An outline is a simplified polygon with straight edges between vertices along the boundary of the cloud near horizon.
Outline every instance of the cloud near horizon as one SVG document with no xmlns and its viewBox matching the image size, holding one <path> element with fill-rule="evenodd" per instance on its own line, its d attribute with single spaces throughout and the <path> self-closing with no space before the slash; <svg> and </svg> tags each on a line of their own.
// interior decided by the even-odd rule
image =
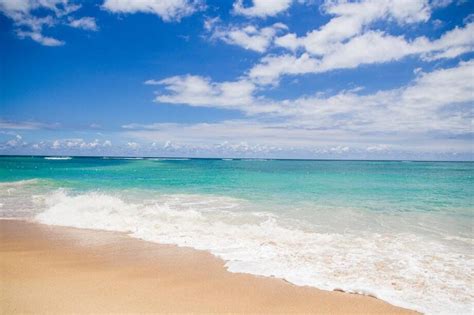
<svg viewBox="0 0 474 315">
<path fill-rule="evenodd" d="M 239 134 L 246 135 L 255 142 L 264 143 L 281 144 L 308 149 L 317 144 L 326 144 L 327 140 L 348 145 L 356 139 L 361 146 L 368 146 L 381 136 L 391 145 L 398 146 L 406 142 L 415 144 L 413 150 L 420 146 L 432 133 L 443 134 L 447 139 L 472 133 L 471 118 L 472 120 L 471 106 L 474 101 L 472 90 L 472 78 L 474 71 L 474 61 L 467 61 L 450 68 L 436 70 L 428 73 L 418 73 L 417 78 L 407 85 L 392 90 L 382 90 L 369 94 L 361 94 L 356 91 L 343 91 L 330 96 L 315 95 L 277 101 L 256 95 L 256 87 L 249 81 L 215 83 L 206 78 L 185 76 L 175 77 L 152 83 L 165 86 L 165 90 L 171 93 L 157 95 L 156 101 L 160 103 L 179 104 L 202 107 L 228 107 L 240 110 L 246 114 L 255 117 L 250 125 L 246 124 L 246 120 L 229 122 L 214 125 L 208 124 L 184 125 L 183 129 L 189 129 L 191 138 L 174 138 L 173 141 L 192 143 L 194 138 L 211 139 L 216 142 L 239 138 Z M 144 135 L 150 136 L 150 130 L 155 129 L 161 132 L 168 129 L 169 125 L 165 124 L 141 126 L 128 124 L 127 129 L 142 129 Z M 215 129 L 217 136 L 210 134 L 198 134 L 201 129 Z M 246 128 L 269 131 L 261 134 L 248 130 L 242 131 Z M 157 134 L 157 139 L 170 137 L 172 133 L 165 135 Z M 434 147 L 440 139 L 435 137 L 432 144 Z M 267 123 L 276 118 L 280 119 L 278 123 Z M 297 134 L 300 139 L 294 139 L 291 134 Z M 139 136 L 140 131 L 133 134 Z M 191 131 L 195 127 L 200 127 Z"/>
</svg>

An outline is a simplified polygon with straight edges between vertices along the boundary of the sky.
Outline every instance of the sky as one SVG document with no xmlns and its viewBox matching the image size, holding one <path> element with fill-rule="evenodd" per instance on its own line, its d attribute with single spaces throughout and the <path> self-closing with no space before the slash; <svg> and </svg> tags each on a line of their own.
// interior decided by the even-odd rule
<svg viewBox="0 0 474 315">
<path fill-rule="evenodd" d="M 218 157 L 340 159 L 465 160 L 473 160 L 474 43 L 474 2 L 463 0 L 217 0 L 0 0 L 0 154 L 52 155 Z"/>
</svg>

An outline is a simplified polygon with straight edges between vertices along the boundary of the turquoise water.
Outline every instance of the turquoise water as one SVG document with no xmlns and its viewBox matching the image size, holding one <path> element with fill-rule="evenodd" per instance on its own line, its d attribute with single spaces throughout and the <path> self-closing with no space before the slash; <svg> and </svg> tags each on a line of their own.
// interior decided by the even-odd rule
<svg viewBox="0 0 474 315">
<path fill-rule="evenodd" d="M 140 238 L 158 242 L 189 246 L 209 251 L 226 260 L 229 271 L 243 272 L 280 277 L 297 284 L 373 294 L 397 304 L 432 313 L 445 313 L 448 309 L 468 313 L 473 304 L 472 285 L 474 162 L 332 161 L 183 159 L 128 159 L 94 158 L 48 159 L 41 157 L 0 157 L 1 204 L 0 215 L 4 217 L 19 217 L 50 224 L 123 231 Z"/>
<path fill-rule="evenodd" d="M 170 193 L 209 193 L 261 201 L 275 200 L 281 202 L 297 203 L 301 201 L 318 202 L 336 206 L 352 205 L 375 211 L 435 211 L 471 215 L 474 191 L 474 164 L 470 162 L 424 162 L 364 161 L 314 161 L 284 160 L 220 160 L 214 159 L 170 160 L 128 160 L 93 158 L 76 158 L 69 160 L 47 160 L 43 158 L 19 157 L 1 157 L 0 162 L 0 180 L 5 181 L 14 181 L 35 178 L 52 180 L 58 186 L 79 190 L 108 190 L 132 188 L 150 189 Z"/>
</svg>

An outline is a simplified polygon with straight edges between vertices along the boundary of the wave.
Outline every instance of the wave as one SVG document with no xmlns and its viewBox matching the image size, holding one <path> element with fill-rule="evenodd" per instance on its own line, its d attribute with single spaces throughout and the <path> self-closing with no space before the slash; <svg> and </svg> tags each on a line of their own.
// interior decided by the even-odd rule
<svg viewBox="0 0 474 315">
<path fill-rule="evenodd" d="M 37 213 L 41 210 L 34 201 L 37 195 L 41 195 L 50 190 L 50 184 L 48 180 L 43 179 L 33 178 L 34 179 L 21 180 L 4 182 L 0 182 L 0 218 L 7 218 L 11 219 L 16 218 L 30 218 L 32 213 Z"/>
<path fill-rule="evenodd" d="M 52 156 L 50 157 L 44 157 L 44 159 L 49 160 L 70 160 L 73 158 L 68 156 L 67 157 L 65 156 Z"/>
<path fill-rule="evenodd" d="M 182 161 L 191 160 L 188 158 L 153 158 L 135 157 L 104 157 L 101 159 L 106 159 L 125 160 L 142 160 L 161 161 Z"/>
<path fill-rule="evenodd" d="M 151 199 L 144 198 L 126 199 L 126 194 L 115 195 L 96 192 L 73 194 L 63 190 L 58 190 L 44 197 L 43 211 L 35 216 L 36 221 L 46 224 L 103 230 L 126 232 L 131 236 L 153 242 L 192 247 L 210 252 L 226 261 L 226 268 L 230 271 L 282 278 L 297 285 L 306 285 L 328 290 L 339 290 L 375 296 L 397 305 L 429 313 L 469 313 L 472 308 L 473 296 L 469 289 L 473 280 L 472 274 L 474 258 L 471 252 L 457 252 L 442 243 L 409 233 L 338 233 L 318 232 L 317 228 L 307 229 L 295 222 L 265 211 L 248 211 L 252 208 L 247 201 L 228 197 L 184 194 L 155 196 Z"/>
<path fill-rule="evenodd" d="M 245 161 L 260 162 L 271 161 L 270 159 L 256 158 L 245 158 L 241 159 L 241 161 Z"/>
<path fill-rule="evenodd" d="M 38 184 L 40 181 L 40 179 L 34 178 L 32 179 L 22 180 L 14 181 L 0 182 L 0 188 L 15 187 L 19 187 L 27 185 L 31 185 Z"/>
<path fill-rule="evenodd" d="M 141 160 L 145 159 L 142 157 L 118 157 L 108 156 L 104 156 L 106 157 L 102 157 L 102 159 L 107 160 L 137 160 Z"/>
<path fill-rule="evenodd" d="M 149 158 L 146 160 L 159 161 L 187 161 L 191 159 L 189 158 Z"/>
</svg>

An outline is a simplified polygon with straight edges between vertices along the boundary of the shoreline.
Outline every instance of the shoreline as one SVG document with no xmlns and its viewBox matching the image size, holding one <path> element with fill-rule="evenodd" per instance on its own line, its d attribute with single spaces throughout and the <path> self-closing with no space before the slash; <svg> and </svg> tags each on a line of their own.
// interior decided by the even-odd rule
<svg viewBox="0 0 474 315">
<path fill-rule="evenodd" d="M 51 226 L 17 220 L 0 220 L 1 241 L 0 245 L 2 284 L 0 302 L 2 313 L 98 313 L 170 313 L 314 313 L 337 314 L 357 313 L 362 314 L 418 314 L 413 311 L 397 307 L 373 297 L 334 291 L 325 291 L 310 287 L 300 287 L 281 279 L 264 277 L 227 271 L 222 260 L 207 252 L 170 245 L 163 245 L 132 238 L 122 233 Z"/>
</svg>

